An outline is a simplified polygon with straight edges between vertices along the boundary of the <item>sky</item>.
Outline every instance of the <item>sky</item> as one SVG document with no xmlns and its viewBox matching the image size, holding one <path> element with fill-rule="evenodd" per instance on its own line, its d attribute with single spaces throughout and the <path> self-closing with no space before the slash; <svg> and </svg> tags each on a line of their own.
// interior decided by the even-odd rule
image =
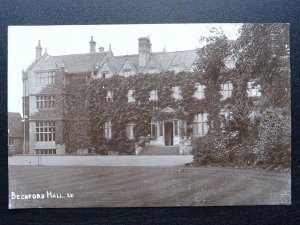
<svg viewBox="0 0 300 225">
<path fill-rule="evenodd" d="M 48 55 L 62 55 L 82 53 L 89 53 L 89 42 L 92 35 L 96 44 L 96 48 L 103 47 L 107 51 L 110 45 L 115 56 L 121 55 L 134 54 L 138 54 L 138 38 L 149 36 L 152 44 L 152 52 L 158 52 L 166 48 L 167 51 L 175 51 L 195 49 L 202 46 L 199 40 L 201 36 L 210 36 L 209 28 L 214 27 L 221 27 L 225 35 L 230 39 L 236 39 L 238 34 L 238 29 L 242 24 L 149 24 L 145 25 L 84 25 L 58 26 L 8 26 L 8 112 L 18 112 L 22 113 L 22 69 L 26 70 L 35 58 L 35 49 L 39 39 L 44 52 L 46 47 Z"/>
</svg>

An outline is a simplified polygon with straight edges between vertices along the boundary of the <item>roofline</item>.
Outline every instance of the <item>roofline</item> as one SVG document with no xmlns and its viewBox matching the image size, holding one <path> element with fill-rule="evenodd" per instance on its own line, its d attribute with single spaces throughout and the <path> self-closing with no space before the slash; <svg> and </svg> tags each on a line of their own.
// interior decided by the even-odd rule
<svg viewBox="0 0 300 225">
<path fill-rule="evenodd" d="M 73 54 L 57 55 L 53 56 L 49 55 L 49 56 L 54 57 L 69 56 L 84 55 L 89 55 L 100 54 L 107 53 L 111 50 L 107 50 L 107 51 L 91 53 L 79 53 Z M 188 50 L 173 51 L 169 51 L 163 52 L 165 51 L 155 52 L 151 52 L 151 54 L 168 53 L 173 53 L 186 52 L 197 51 L 197 48 Z M 134 56 L 138 56 L 140 54 L 128 54 L 124 55 L 121 55 L 113 56 L 113 58 L 126 57 Z"/>
<path fill-rule="evenodd" d="M 52 56 L 50 57 L 54 57 L 69 56 L 84 55 L 89 55 L 102 54 L 107 53 L 111 50 L 107 50 L 107 51 L 100 52 L 90 53 L 80 53 L 72 54 L 58 55 Z"/>
</svg>

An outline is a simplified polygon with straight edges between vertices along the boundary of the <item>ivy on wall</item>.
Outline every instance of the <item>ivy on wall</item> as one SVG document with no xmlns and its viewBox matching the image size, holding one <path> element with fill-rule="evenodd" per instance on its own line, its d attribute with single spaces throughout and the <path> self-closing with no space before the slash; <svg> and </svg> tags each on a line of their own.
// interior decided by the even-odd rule
<svg viewBox="0 0 300 225">
<path fill-rule="evenodd" d="M 135 124 L 135 137 L 137 141 L 140 136 L 146 136 L 150 134 L 150 122 L 152 117 L 161 120 L 174 119 L 184 119 L 191 123 L 195 114 L 207 112 L 208 113 L 216 109 L 216 105 L 228 104 L 231 100 L 220 102 L 221 95 L 217 93 L 218 101 L 213 101 L 211 95 L 216 93 L 206 87 L 205 96 L 203 99 L 198 99 L 193 96 L 196 90 L 196 85 L 205 83 L 203 76 L 199 73 L 182 72 L 177 74 L 170 72 L 156 74 L 139 74 L 125 78 L 117 75 L 106 79 L 97 79 L 91 80 L 87 87 L 87 94 L 89 102 L 90 133 L 91 137 L 91 142 L 94 147 L 101 146 L 106 141 L 104 137 L 104 124 L 110 120 L 112 124 L 112 141 L 132 142 L 127 140 L 126 133 L 126 125 L 130 123 Z M 172 97 L 172 87 L 180 86 L 182 99 L 178 101 Z M 129 103 L 127 97 L 129 89 L 134 91 L 135 102 Z M 151 90 L 156 90 L 158 94 L 158 101 L 149 100 Z M 165 113 L 160 111 L 167 107 L 175 109 L 174 113 Z M 107 101 L 107 91 L 112 91 L 113 95 L 113 101 Z M 226 76 L 227 81 L 230 75 Z"/>
</svg>

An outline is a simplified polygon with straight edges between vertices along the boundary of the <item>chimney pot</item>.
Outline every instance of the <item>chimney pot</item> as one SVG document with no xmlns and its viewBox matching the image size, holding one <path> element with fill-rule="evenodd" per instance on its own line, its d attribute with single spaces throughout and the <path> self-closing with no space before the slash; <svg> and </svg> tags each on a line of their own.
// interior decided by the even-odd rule
<svg viewBox="0 0 300 225">
<path fill-rule="evenodd" d="M 89 43 L 90 45 L 90 53 L 95 53 L 96 51 L 96 43 L 93 39 L 93 36 L 91 36 L 91 39 Z"/>
<path fill-rule="evenodd" d="M 38 46 L 36 48 L 36 59 L 40 58 L 42 55 L 42 51 L 41 42 L 39 39 L 38 44 Z"/>
<path fill-rule="evenodd" d="M 151 50 L 151 44 L 149 36 L 145 37 L 142 37 L 138 39 L 139 49 L 139 66 L 141 67 L 145 67 L 148 62 L 150 58 Z"/>
</svg>

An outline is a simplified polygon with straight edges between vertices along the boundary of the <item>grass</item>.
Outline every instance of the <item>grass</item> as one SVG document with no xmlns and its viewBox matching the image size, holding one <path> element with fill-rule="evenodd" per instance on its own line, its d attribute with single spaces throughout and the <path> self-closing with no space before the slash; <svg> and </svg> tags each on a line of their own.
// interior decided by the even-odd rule
<svg viewBox="0 0 300 225">
<path fill-rule="evenodd" d="M 132 207 L 175 206 L 205 206 L 228 205 L 260 205 L 283 204 L 290 204 L 291 199 L 290 186 L 290 174 L 286 173 L 277 174 L 251 170 L 212 168 L 141 167 L 98 167 L 76 166 L 9 166 L 9 184 L 10 208 L 33 208 L 78 207 Z M 68 193 L 73 193 L 75 197 L 69 198 L 55 199 L 47 198 L 40 200 L 23 200 L 11 199 L 11 193 L 22 194 L 30 194 L 45 193 L 48 191 L 55 193 L 60 193 L 64 196 Z"/>
</svg>

